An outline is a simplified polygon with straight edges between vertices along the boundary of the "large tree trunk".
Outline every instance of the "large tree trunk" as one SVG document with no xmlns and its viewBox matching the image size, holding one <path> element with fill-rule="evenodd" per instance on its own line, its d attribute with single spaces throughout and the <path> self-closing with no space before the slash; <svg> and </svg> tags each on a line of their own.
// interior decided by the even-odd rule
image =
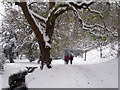
<svg viewBox="0 0 120 90">
<path fill-rule="evenodd" d="M 51 64 L 52 59 L 50 57 L 50 50 L 51 48 L 50 47 L 45 45 L 45 43 L 44 38 L 42 33 L 41 35 L 41 33 L 38 26 L 37 27 L 36 23 L 33 18 L 31 14 L 28 9 L 26 2 L 20 2 L 20 5 L 27 20 L 34 32 L 36 36 L 39 46 L 41 54 L 40 59 L 41 57 L 41 69 L 43 69 L 43 66 L 46 64 L 48 68 L 51 68 L 50 64 Z M 54 19 L 51 23 L 53 24 L 50 25 L 49 23 L 51 22 L 46 23 L 46 28 L 47 26 L 46 31 L 46 35 L 48 35 L 50 39 L 48 42 L 50 44 L 51 44 L 51 40 L 53 33 L 55 22 L 55 21 Z"/>
<path fill-rule="evenodd" d="M 48 68 L 51 68 L 50 63 L 51 65 L 52 58 L 50 58 L 50 49 L 52 48 L 48 48 L 42 47 L 41 43 L 38 44 L 40 44 L 39 47 L 40 45 L 41 57 L 40 55 L 41 63 L 41 67 L 39 68 L 43 69 L 44 64 L 46 64 Z"/>
<path fill-rule="evenodd" d="M 52 58 L 50 56 L 50 52 L 51 48 L 47 46 L 46 47 L 44 42 L 40 42 L 40 40 L 38 40 L 40 50 L 41 54 L 40 58 L 41 60 L 41 68 L 42 70 L 45 63 L 49 69 L 50 67 L 51 69 L 50 63 L 51 65 Z M 48 31 L 47 34 L 49 36 L 50 40 L 47 42 L 50 44 L 53 42 L 51 41 L 52 37 L 54 28 L 52 27 L 55 25 L 51 26 L 52 25 L 46 27 L 46 31 Z"/>
</svg>

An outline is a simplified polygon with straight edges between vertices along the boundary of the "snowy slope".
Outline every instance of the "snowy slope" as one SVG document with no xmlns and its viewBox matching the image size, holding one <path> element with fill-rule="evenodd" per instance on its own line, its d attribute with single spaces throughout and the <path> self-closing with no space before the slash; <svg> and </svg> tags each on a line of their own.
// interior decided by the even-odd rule
<svg viewBox="0 0 120 90">
<path fill-rule="evenodd" d="M 4 88 L 8 87 L 8 78 L 10 74 L 17 72 L 21 70 L 24 70 L 26 66 L 37 66 L 38 68 L 33 73 L 26 76 L 26 83 L 29 88 L 117 88 L 118 86 L 118 62 L 117 58 L 110 56 L 110 52 L 108 48 L 103 51 L 105 58 L 99 58 L 99 53 L 98 49 L 96 49 L 89 51 L 87 54 L 87 61 L 84 61 L 84 59 L 79 57 L 74 57 L 73 65 L 65 65 L 63 60 L 53 60 L 52 62 L 53 68 L 51 69 L 47 69 L 45 66 L 44 70 L 40 70 L 39 67 L 39 65 L 35 62 L 28 62 L 28 60 L 24 59 L 22 61 L 20 60 L 16 60 L 15 63 L 12 64 L 8 63 L 5 64 L 5 70 L 2 77 L 2 87 Z"/>
<path fill-rule="evenodd" d="M 114 60 L 110 60 L 112 61 L 97 64 L 79 65 L 61 65 L 53 65 L 55 66 L 51 69 L 50 70 L 46 69 L 42 71 L 40 70 L 36 70 L 33 74 L 29 74 L 27 77 L 27 86 L 31 88 L 63 88 L 116 88 L 118 84 L 118 80 L 117 67 L 117 60 L 113 59 Z"/>
</svg>

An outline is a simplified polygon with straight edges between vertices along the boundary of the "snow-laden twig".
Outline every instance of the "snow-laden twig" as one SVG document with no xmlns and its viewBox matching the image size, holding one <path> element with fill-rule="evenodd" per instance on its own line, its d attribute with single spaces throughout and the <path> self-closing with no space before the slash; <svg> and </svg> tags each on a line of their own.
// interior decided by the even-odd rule
<svg viewBox="0 0 120 90">
<path fill-rule="evenodd" d="M 48 21 L 49 23 L 50 18 L 55 17 L 56 17 L 60 16 L 63 12 L 67 11 L 69 5 L 65 2 L 63 3 L 59 3 L 55 4 L 55 6 L 54 7 L 50 9 L 48 16 L 46 20 L 46 23 Z"/>
<path fill-rule="evenodd" d="M 83 24 L 84 29 L 90 29 L 90 32 L 94 32 L 95 31 L 100 32 L 106 34 L 111 34 L 112 36 L 116 37 L 118 36 L 114 34 L 110 29 L 106 27 L 106 28 L 103 26 L 99 24 L 92 25 L 88 25 L 84 23 Z"/>
<path fill-rule="evenodd" d="M 103 17 L 101 13 L 101 12 L 94 10 L 93 10 L 89 8 L 87 8 L 91 13 L 95 13 L 99 15 L 101 19 L 105 29 L 106 28 L 107 28 L 105 23 L 103 19 Z"/>
<path fill-rule="evenodd" d="M 91 34 L 98 35 L 98 34 L 93 33 L 96 31 L 102 34 L 103 32 L 103 34 L 107 33 L 105 34 L 109 33 L 115 37 L 118 37 L 107 28 L 105 23 L 103 19 L 103 17 L 100 12 L 95 10 L 91 10 L 90 8 L 86 7 L 85 9 L 88 9 L 90 12 L 95 13 L 99 15 L 103 23 L 103 26 L 99 24 L 92 25 L 88 25 L 84 23 L 76 7 L 74 7 L 75 5 L 74 4 L 70 4 L 68 3 L 69 6 L 73 8 L 73 9 L 77 14 L 79 19 L 82 24 L 82 28 L 87 31 L 91 32 Z M 79 5 L 83 5 L 83 3 L 79 3 L 81 4 L 77 4 Z M 84 9 L 84 7 L 82 8 Z"/>
<path fill-rule="evenodd" d="M 45 23 L 46 23 L 46 18 L 43 17 L 39 15 L 31 10 L 30 9 L 31 14 L 39 20 Z"/>
<path fill-rule="evenodd" d="M 93 10 L 89 8 L 87 8 L 91 13 L 95 13 L 99 15 L 104 26 L 97 24 L 92 27 L 97 27 L 95 26 L 102 28 L 105 32 L 109 32 L 110 33 L 115 37 L 118 37 L 109 29 L 108 29 L 103 19 L 103 17 L 101 13 L 102 12 L 96 11 L 98 10 Z"/>
<path fill-rule="evenodd" d="M 55 14 L 60 12 L 62 10 L 66 10 L 68 8 L 66 7 L 62 7 L 58 8 L 55 12 Z"/>
<path fill-rule="evenodd" d="M 81 23 L 83 22 L 81 17 L 77 9 L 78 8 L 76 8 L 70 4 L 68 3 L 69 6 L 72 7 L 75 12 L 76 12 Z"/>
<path fill-rule="evenodd" d="M 52 15 L 51 14 L 55 12 L 57 5 L 55 3 L 55 6 L 49 10 L 48 17 L 46 18 L 46 22 L 49 20 Z"/>
<path fill-rule="evenodd" d="M 69 4 L 80 10 L 83 8 L 87 8 L 94 3 L 93 0 L 91 0 L 87 3 L 83 2 L 79 3 L 69 2 Z"/>
<path fill-rule="evenodd" d="M 89 3 L 96 1 L 94 0 L 83 0 L 82 3 L 91 4 Z"/>
</svg>

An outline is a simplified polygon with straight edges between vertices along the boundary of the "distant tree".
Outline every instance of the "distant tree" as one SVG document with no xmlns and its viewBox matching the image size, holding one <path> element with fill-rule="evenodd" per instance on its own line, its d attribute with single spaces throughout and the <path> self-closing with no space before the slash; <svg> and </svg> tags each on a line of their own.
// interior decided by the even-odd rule
<svg viewBox="0 0 120 90">
<path fill-rule="evenodd" d="M 36 43 L 35 37 L 33 32 L 32 32 L 31 28 L 28 23 L 23 14 L 20 8 L 14 6 L 14 7 L 10 4 L 6 3 L 4 4 L 5 8 L 5 14 L 3 18 L 4 19 L 1 26 L 1 32 L 0 34 L 2 35 L 1 40 L 2 46 L 5 52 L 4 51 L 6 58 L 10 59 L 9 58 L 9 53 L 8 47 L 9 47 L 13 48 L 9 51 L 14 54 L 10 54 L 11 55 L 13 55 L 13 59 L 15 59 L 15 58 L 20 56 L 20 59 L 22 59 L 23 53 L 30 61 L 35 59 L 32 58 L 38 58 L 40 54 L 40 52 L 39 54 L 38 49 L 34 49 L 38 46 Z M 30 43 L 34 43 L 34 46 L 33 44 L 30 48 Z M 11 44 L 14 44 L 14 47 L 11 47 Z M 31 51 L 32 49 L 32 53 Z"/>
</svg>

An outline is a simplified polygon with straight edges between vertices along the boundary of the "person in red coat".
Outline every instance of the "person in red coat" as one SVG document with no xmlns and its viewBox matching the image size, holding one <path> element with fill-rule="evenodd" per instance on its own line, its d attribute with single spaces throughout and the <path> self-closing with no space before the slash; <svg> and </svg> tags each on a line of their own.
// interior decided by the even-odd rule
<svg viewBox="0 0 120 90">
<path fill-rule="evenodd" d="M 66 55 L 65 58 L 66 65 L 67 64 L 69 63 L 69 55 Z"/>
</svg>

